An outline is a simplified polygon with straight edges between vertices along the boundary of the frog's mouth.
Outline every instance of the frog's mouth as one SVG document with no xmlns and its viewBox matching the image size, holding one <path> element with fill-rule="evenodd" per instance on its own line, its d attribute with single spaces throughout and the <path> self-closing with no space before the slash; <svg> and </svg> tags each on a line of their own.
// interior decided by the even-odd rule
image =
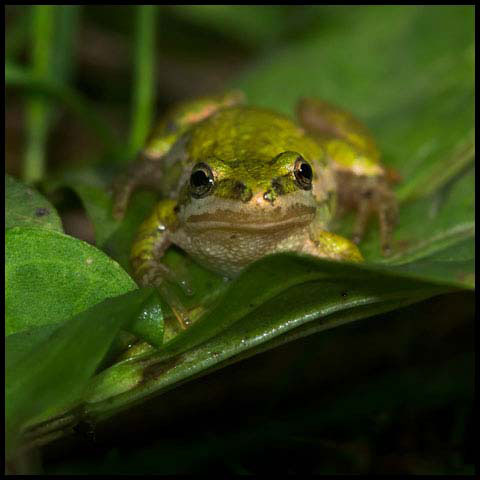
<svg viewBox="0 0 480 480">
<path fill-rule="evenodd" d="M 247 212 L 241 212 L 221 209 L 214 212 L 196 214 L 189 216 L 187 221 L 190 230 L 226 230 L 230 231 L 273 232 L 288 229 L 304 227 L 313 221 L 316 209 L 312 207 L 303 206 L 292 211 L 277 215 L 255 214 Z"/>
</svg>

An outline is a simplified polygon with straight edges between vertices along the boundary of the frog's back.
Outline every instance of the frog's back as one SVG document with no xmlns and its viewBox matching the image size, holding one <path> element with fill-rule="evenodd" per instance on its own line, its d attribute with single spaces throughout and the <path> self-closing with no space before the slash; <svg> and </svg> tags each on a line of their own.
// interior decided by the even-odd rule
<svg viewBox="0 0 480 480">
<path fill-rule="evenodd" d="M 384 171 L 380 161 L 380 153 L 374 140 L 367 127 L 349 112 L 322 100 L 316 99 L 302 99 L 297 105 L 297 115 L 301 122 L 323 147 L 332 161 L 335 168 L 339 170 L 367 176 L 374 176 L 383 175 Z"/>
<path fill-rule="evenodd" d="M 192 129 L 188 146 L 189 156 L 194 163 L 210 158 L 221 160 L 225 164 L 236 168 L 240 162 L 247 166 L 268 166 L 276 156 L 285 151 L 295 151 L 308 159 L 321 160 L 323 155 L 318 143 L 306 135 L 302 129 L 286 116 L 263 108 L 248 106 L 238 106 L 222 110 L 196 125 Z"/>
</svg>

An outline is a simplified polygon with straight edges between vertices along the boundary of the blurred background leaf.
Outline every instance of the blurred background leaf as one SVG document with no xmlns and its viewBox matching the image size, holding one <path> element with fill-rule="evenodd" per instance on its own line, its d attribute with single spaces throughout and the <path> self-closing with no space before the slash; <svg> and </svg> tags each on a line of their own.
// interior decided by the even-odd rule
<svg viewBox="0 0 480 480">
<path fill-rule="evenodd" d="M 18 226 L 36 226 L 63 232 L 61 221 L 55 209 L 51 203 L 34 189 L 27 186 L 8 175 L 5 175 L 5 227 L 6 229 Z"/>
</svg>

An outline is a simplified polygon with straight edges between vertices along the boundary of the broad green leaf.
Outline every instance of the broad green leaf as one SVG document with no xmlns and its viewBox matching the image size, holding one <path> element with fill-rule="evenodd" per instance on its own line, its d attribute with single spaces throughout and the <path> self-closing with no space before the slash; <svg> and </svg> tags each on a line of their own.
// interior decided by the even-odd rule
<svg viewBox="0 0 480 480">
<path fill-rule="evenodd" d="M 8 175 L 5 175 L 5 228 L 20 227 L 41 227 L 61 232 L 63 231 L 61 221 L 54 207 L 40 194 L 32 188 L 25 185 L 21 182 Z"/>
<path fill-rule="evenodd" d="M 159 393 L 187 379 L 301 336 L 410 304 L 452 289 L 447 287 L 396 275 L 377 267 L 358 266 L 318 260 L 311 257 L 300 257 L 290 254 L 283 254 L 263 259 L 250 267 L 235 280 L 205 317 L 167 343 L 157 352 L 122 362 L 101 373 L 86 398 L 88 414 L 104 418 L 154 393 Z M 121 389 L 112 392 L 112 380 L 122 371 L 128 372 L 129 378 L 139 378 L 138 382 L 128 392 Z"/>
<path fill-rule="evenodd" d="M 61 322 L 108 297 L 115 296 L 136 288 L 136 284 L 119 265 L 99 250 L 84 242 L 58 232 L 32 227 L 16 227 L 6 231 L 6 259 L 5 270 L 6 292 L 6 331 L 7 335 L 41 325 Z"/>
<path fill-rule="evenodd" d="M 31 352 L 33 348 L 46 339 L 59 327 L 59 324 L 47 324 L 41 326 L 32 328 L 8 335 L 5 345 L 6 349 L 5 356 L 7 362 L 9 366 L 14 364 L 22 357 Z"/>
<path fill-rule="evenodd" d="M 142 310 L 144 304 L 152 294 L 151 288 L 130 292 L 115 298 L 110 298 L 80 313 L 57 328 L 49 335 L 37 343 L 27 355 L 21 355 L 15 361 L 7 356 L 6 385 L 6 413 L 7 451 L 11 451 L 15 448 L 19 434 L 24 426 L 38 416 L 44 416 L 68 405 L 77 403 L 85 386 L 109 348 L 112 341 L 120 329 L 136 318 Z M 7 352 L 9 343 L 11 337 L 7 337 Z"/>
<path fill-rule="evenodd" d="M 412 278 L 409 272 L 392 272 L 388 267 L 344 264 L 290 254 L 283 254 L 266 258 L 252 265 L 227 287 L 203 318 L 165 344 L 159 351 L 128 359 L 102 371 L 92 379 L 85 393 L 84 411 L 90 421 L 102 420 L 156 394 L 166 391 L 187 380 L 205 374 L 228 364 L 301 337 L 357 320 L 402 307 L 457 288 L 462 288 L 461 284 L 446 285 L 443 281 L 433 282 Z M 33 433 L 35 438 L 50 434 L 67 423 L 79 420 L 69 414 Z"/>
<path fill-rule="evenodd" d="M 241 319 L 243 323 L 249 314 L 260 309 L 266 311 L 265 306 L 284 291 L 290 300 L 282 303 L 282 307 L 278 310 L 274 308 L 266 316 L 272 316 L 272 322 L 276 322 L 277 332 L 284 328 L 283 322 L 278 318 L 291 308 L 289 302 L 295 303 L 293 299 L 302 297 L 298 292 L 291 294 L 290 289 L 306 283 L 308 295 L 317 303 L 318 313 L 322 314 L 319 305 L 326 300 L 320 295 L 309 291 L 310 282 L 319 281 L 322 285 L 338 283 L 334 290 L 344 294 L 336 298 L 337 303 L 343 303 L 339 298 L 352 298 L 351 289 L 357 290 L 362 282 L 369 282 L 361 291 L 371 296 L 376 292 L 379 302 L 408 298 L 412 294 L 408 289 L 413 288 L 420 292 L 422 287 L 427 291 L 442 289 L 441 285 L 445 283 L 443 278 L 436 278 L 434 273 L 424 277 L 413 269 L 398 268 L 392 272 L 389 268 L 365 265 L 354 265 L 317 259 L 313 257 L 283 254 L 270 257 L 255 263 L 230 284 L 224 293 L 204 317 L 181 334 L 162 346 L 162 350 L 168 356 L 180 354 L 226 330 Z M 442 287 L 447 291 L 453 287 L 462 288 L 466 283 L 464 279 L 452 278 L 450 283 Z M 465 254 L 471 263 L 471 253 L 466 245 Z M 359 296 L 357 306 L 363 306 L 363 300 Z M 302 306 L 294 305 L 294 311 L 301 311 Z M 448 262 L 448 252 L 443 258 Z M 436 260 L 441 264 L 442 256 Z M 405 287 L 408 293 L 402 293 Z"/>
</svg>

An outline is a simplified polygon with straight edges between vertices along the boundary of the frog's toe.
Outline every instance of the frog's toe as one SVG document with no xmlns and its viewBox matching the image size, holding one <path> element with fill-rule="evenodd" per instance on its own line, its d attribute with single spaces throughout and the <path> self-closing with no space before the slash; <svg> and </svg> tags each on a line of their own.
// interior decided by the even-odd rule
<svg viewBox="0 0 480 480">
<path fill-rule="evenodd" d="M 375 188 L 370 187 L 361 193 L 361 197 L 357 204 L 357 212 L 352 241 L 357 244 L 363 239 L 367 226 L 372 214 L 378 216 L 380 235 L 380 239 L 382 254 L 386 256 L 390 254 L 392 249 L 391 244 L 394 227 L 396 223 L 398 210 L 397 203 L 394 195 L 390 188 L 387 188 L 381 183 Z"/>
<path fill-rule="evenodd" d="M 385 256 L 389 256 L 392 252 L 392 245 L 391 245 L 394 227 L 397 221 L 398 211 L 396 202 L 392 198 L 390 203 L 385 205 L 378 210 L 378 215 L 380 231 L 380 237 L 382 253 Z"/>
<path fill-rule="evenodd" d="M 163 283 L 158 286 L 158 288 L 162 296 L 167 303 L 180 326 L 184 330 L 191 324 L 188 312 L 181 302 L 170 288 L 164 283 Z"/>
<path fill-rule="evenodd" d="M 115 219 L 120 220 L 124 218 L 127 207 L 132 193 L 134 188 L 134 184 L 125 180 L 126 179 L 122 178 L 115 180 L 111 188 L 113 196 L 112 215 Z"/>
<path fill-rule="evenodd" d="M 124 201 L 114 201 L 114 204 L 112 208 L 112 214 L 113 218 L 119 221 L 124 219 L 122 218 L 124 218 L 127 206 L 127 200 L 122 200 Z"/>
<path fill-rule="evenodd" d="M 359 244 L 363 238 L 365 234 L 366 229 L 371 212 L 371 206 L 369 200 L 365 199 L 358 205 L 352 240 L 355 244 Z"/>
<path fill-rule="evenodd" d="M 136 276 L 139 280 L 139 283 L 143 286 L 154 286 L 158 287 L 164 284 L 165 280 L 177 285 L 181 288 L 184 294 L 190 296 L 195 293 L 188 278 L 177 272 L 176 272 L 166 265 L 151 259 L 143 263 L 136 268 Z"/>
<path fill-rule="evenodd" d="M 145 286 L 151 286 L 156 287 L 159 291 L 179 323 L 181 328 L 184 329 L 190 324 L 189 316 L 187 311 L 172 289 L 170 285 L 165 282 L 165 279 L 180 286 L 185 294 L 189 295 L 193 294 L 193 290 L 187 280 L 180 280 L 178 276 L 168 267 L 161 263 L 150 261 L 143 264 L 143 271 L 137 271 L 137 275 L 140 285 Z"/>
</svg>

